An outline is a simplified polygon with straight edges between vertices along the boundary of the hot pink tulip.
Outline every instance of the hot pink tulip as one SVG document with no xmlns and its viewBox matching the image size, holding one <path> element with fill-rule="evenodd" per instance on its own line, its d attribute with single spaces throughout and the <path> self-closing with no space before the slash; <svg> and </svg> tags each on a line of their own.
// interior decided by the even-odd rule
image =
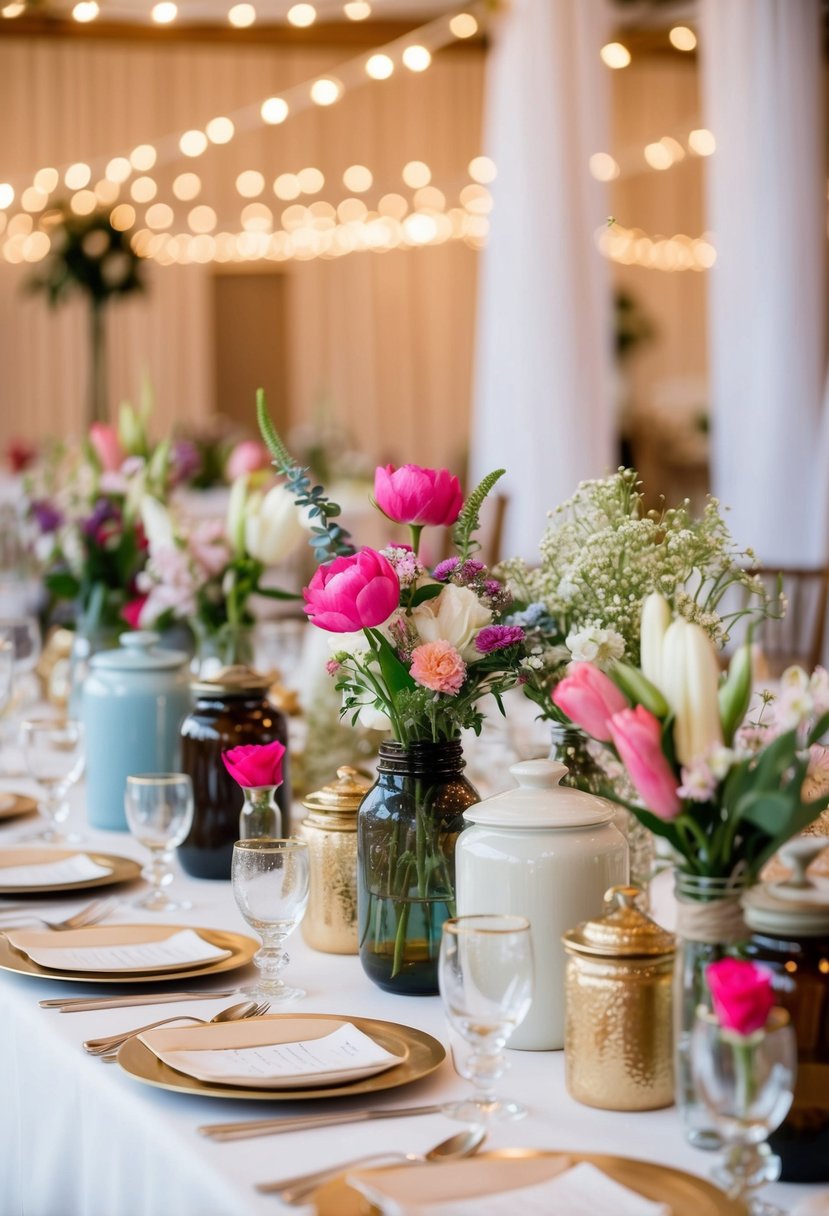
<svg viewBox="0 0 829 1216">
<path fill-rule="evenodd" d="M 591 663 L 579 662 L 571 664 L 568 675 L 553 689 L 552 700 L 576 725 L 598 741 L 608 742 L 611 737 L 608 723 L 611 716 L 627 708 L 629 703 L 623 694 L 609 677 Z"/>
<path fill-rule="evenodd" d="M 90 426 L 89 439 L 104 472 L 114 472 L 121 468 L 124 458 L 124 454 L 121 447 L 116 429 L 108 424 L 97 422 Z"/>
<path fill-rule="evenodd" d="M 129 601 L 122 607 L 121 616 L 134 631 L 140 629 L 140 620 L 142 611 L 148 599 L 148 595 L 141 595 Z"/>
<path fill-rule="evenodd" d="M 315 626 L 330 632 L 345 633 L 377 626 L 385 622 L 398 606 L 400 601 L 400 586 L 396 573 L 386 558 L 373 549 L 364 548 L 352 556 L 339 557 L 317 569 L 308 587 L 304 589 L 305 611 Z"/>
<path fill-rule="evenodd" d="M 752 962 L 730 958 L 725 958 L 706 967 L 706 977 L 717 1018 L 721 1026 L 739 1035 L 748 1036 L 763 1027 L 774 1004 L 775 997 L 772 988 L 772 975 L 770 971 Z"/>
<path fill-rule="evenodd" d="M 271 458 L 267 449 L 262 443 L 252 440 L 244 440 L 236 445 L 227 460 L 225 468 L 226 479 L 230 482 L 235 481 L 238 477 L 270 467 Z"/>
<path fill-rule="evenodd" d="M 278 740 L 264 745 L 241 745 L 222 753 L 222 759 L 229 774 L 243 789 L 273 787 L 283 784 L 282 763 L 286 748 Z"/>
<path fill-rule="evenodd" d="M 611 717 L 608 724 L 611 738 L 627 770 L 632 782 L 647 808 L 665 821 L 675 818 L 681 810 L 676 778 L 661 748 L 661 722 L 641 705 L 633 709 L 625 709 Z"/>
<path fill-rule="evenodd" d="M 410 464 L 396 468 L 392 465 L 378 467 L 375 472 L 374 499 L 380 510 L 392 521 L 417 527 L 426 526 L 451 526 L 457 519 L 463 503 L 463 493 L 458 478 L 445 469 L 434 470 Z"/>
</svg>

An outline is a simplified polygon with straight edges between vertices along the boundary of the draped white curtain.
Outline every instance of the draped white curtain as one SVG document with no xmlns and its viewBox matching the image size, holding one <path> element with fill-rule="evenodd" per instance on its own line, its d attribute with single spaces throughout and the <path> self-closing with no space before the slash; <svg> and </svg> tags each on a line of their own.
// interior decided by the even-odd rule
<svg viewBox="0 0 829 1216">
<path fill-rule="evenodd" d="M 823 133 L 821 0 L 701 0 L 703 116 L 718 145 L 707 166 L 708 221 L 719 256 L 710 276 L 709 315 L 713 427 L 713 481 L 715 493 L 731 507 L 730 524 L 738 542 L 753 545 L 763 563 L 809 565 L 825 557 L 826 465 L 820 455 L 821 405 L 825 382 L 825 222 L 826 186 Z"/>
<path fill-rule="evenodd" d="M 610 414 L 610 289 L 607 265 L 597 252 L 593 233 L 607 219 L 607 192 L 588 175 L 589 155 L 607 148 L 607 73 L 598 56 L 608 28 L 604 0 L 514 0 L 499 24 L 487 66 L 485 144 L 498 168 L 489 243 L 483 256 L 479 296 L 474 407 L 473 468 L 477 475 L 498 466 L 509 469 L 503 485 L 510 497 L 504 551 L 533 556 L 545 522 L 545 512 L 572 493 L 578 479 L 604 474 L 612 464 L 612 420 Z"/>
</svg>

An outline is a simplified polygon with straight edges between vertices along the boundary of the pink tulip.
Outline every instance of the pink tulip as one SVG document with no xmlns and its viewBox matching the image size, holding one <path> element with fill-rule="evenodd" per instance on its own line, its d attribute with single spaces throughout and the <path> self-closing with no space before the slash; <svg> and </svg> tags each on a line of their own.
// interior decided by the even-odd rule
<svg viewBox="0 0 829 1216">
<path fill-rule="evenodd" d="M 303 590 L 306 612 L 315 626 L 330 632 L 345 633 L 377 626 L 385 622 L 398 606 L 400 601 L 400 586 L 396 573 L 386 558 L 373 549 L 364 548 L 354 555 L 337 558 L 317 570 L 308 587 Z"/>
<path fill-rule="evenodd" d="M 141 595 L 127 602 L 123 607 L 121 611 L 121 616 L 134 631 L 140 629 L 140 620 L 142 611 L 148 599 L 148 595 Z"/>
<path fill-rule="evenodd" d="M 769 970 L 752 962 L 730 958 L 725 958 L 706 967 L 706 977 L 718 1021 L 722 1027 L 742 1036 L 750 1035 L 764 1027 L 775 1000 L 772 984 L 772 975 Z"/>
<path fill-rule="evenodd" d="M 395 469 L 394 465 L 380 466 L 375 471 L 374 498 L 377 506 L 390 520 L 417 527 L 428 526 L 451 526 L 457 519 L 463 503 L 463 493 L 458 478 L 445 469 L 436 470 L 408 464 Z"/>
<path fill-rule="evenodd" d="M 286 748 L 278 740 L 265 745 L 241 745 L 222 753 L 222 759 L 229 774 L 243 789 L 273 787 L 283 784 L 282 763 Z"/>
<path fill-rule="evenodd" d="M 676 778 L 661 748 L 661 722 L 641 705 L 633 709 L 625 709 L 613 715 L 608 724 L 612 740 L 627 770 L 632 782 L 647 808 L 659 817 L 668 820 L 675 818 L 681 811 Z"/>
<path fill-rule="evenodd" d="M 262 443 L 252 440 L 245 440 L 236 445 L 227 460 L 225 468 L 226 479 L 230 482 L 235 481 L 238 477 L 270 467 L 271 460 L 268 450 Z"/>
<path fill-rule="evenodd" d="M 89 440 L 104 472 L 114 472 L 120 469 L 124 459 L 124 454 L 121 447 L 116 429 L 108 424 L 97 422 L 90 427 Z"/>
<path fill-rule="evenodd" d="M 572 663 L 567 676 L 553 689 L 552 700 L 576 725 L 598 741 L 608 742 L 611 737 L 608 723 L 611 716 L 627 708 L 629 703 L 623 694 L 608 676 L 592 664 L 587 662 Z"/>
</svg>

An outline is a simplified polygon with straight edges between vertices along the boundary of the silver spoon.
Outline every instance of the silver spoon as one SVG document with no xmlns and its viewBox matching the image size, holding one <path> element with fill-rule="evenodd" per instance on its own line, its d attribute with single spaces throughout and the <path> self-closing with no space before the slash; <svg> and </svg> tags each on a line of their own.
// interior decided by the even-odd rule
<svg viewBox="0 0 829 1216">
<path fill-rule="evenodd" d="M 417 1164 L 444 1161 L 466 1157 L 474 1154 L 486 1138 L 486 1127 L 479 1126 L 466 1129 L 441 1142 L 423 1154 L 391 1152 L 366 1156 L 346 1161 L 325 1169 L 272 1182 L 257 1184 L 255 1190 L 264 1194 L 279 1192 L 283 1202 L 297 1205 L 303 1203 L 312 1192 L 325 1182 L 354 1167 L 380 1163 L 387 1164 L 408 1162 Z"/>
<path fill-rule="evenodd" d="M 176 1021 L 189 1020 L 204 1023 L 204 1020 L 184 1015 L 159 1020 L 118 1034 L 85 1041 L 82 1046 L 91 1055 L 101 1055 L 111 1051 L 128 1039 L 151 1029 Z M 244 1019 L 265 1011 L 268 1006 L 263 1009 L 252 999 L 232 1005 L 218 1013 L 209 1021 L 214 1023 Z"/>
</svg>

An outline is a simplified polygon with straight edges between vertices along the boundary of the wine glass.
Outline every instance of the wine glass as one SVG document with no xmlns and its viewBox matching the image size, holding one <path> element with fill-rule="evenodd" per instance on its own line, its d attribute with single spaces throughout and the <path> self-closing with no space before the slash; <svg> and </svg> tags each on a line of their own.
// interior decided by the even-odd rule
<svg viewBox="0 0 829 1216">
<path fill-rule="evenodd" d="M 443 927 L 438 971 L 440 992 L 450 1025 L 458 1032 L 470 1049 L 465 1060 L 459 1062 L 458 1054 L 453 1051 L 456 1070 L 476 1087 L 476 1092 L 467 1100 L 444 1107 L 444 1112 L 451 1117 L 477 1124 L 493 1121 L 510 1121 L 522 1118 L 528 1113 L 523 1105 L 497 1097 L 493 1087 L 507 1067 L 503 1051 L 511 1033 L 526 1015 L 532 1002 L 534 969 L 529 920 L 523 917 L 510 915 L 469 915 L 446 920 Z"/>
<path fill-rule="evenodd" d="M 52 842 L 63 842 L 81 839 L 76 836 L 64 836 L 59 829 L 69 815 L 68 793 L 83 773 L 85 757 L 83 745 L 84 739 L 82 726 L 77 720 L 41 719 L 29 719 L 22 722 L 22 736 L 24 759 L 29 773 L 39 786 L 40 794 L 39 809 L 47 821 L 47 827 L 32 838 Z"/>
<path fill-rule="evenodd" d="M 191 907 L 188 901 L 171 899 L 164 889 L 173 881 L 172 852 L 187 836 L 191 828 L 194 811 L 194 798 L 191 777 L 182 773 L 133 774 L 127 777 L 125 795 L 125 810 L 128 825 L 133 836 L 151 852 L 151 860 L 142 872 L 150 884 L 150 890 L 136 901 L 136 906 L 155 912 L 167 912 Z"/>
<path fill-rule="evenodd" d="M 295 839 L 256 838 L 236 842 L 233 849 L 232 872 L 233 893 L 243 917 L 262 939 L 262 946 L 253 959 L 260 972 L 258 982 L 243 991 L 257 998 L 267 998 L 271 1003 L 284 1002 L 304 996 L 303 990 L 286 986 L 280 974 L 289 960 L 283 949 L 284 942 L 300 922 L 307 906 L 309 891 L 309 850 L 306 842 Z"/>
<path fill-rule="evenodd" d="M 0 638 L 11 647 L 13 669 L 11 682 L 6 698 L 2 694 L 2 676 L 0 676 L 0 732 L 5 743 L 12 744 L 16 742 L 21 721 L 29 713 L 39 698 L 39 687 L 35 672 L 41 653 L 41 632 L 37 617 L 30 615 L 0 617 Z M 5 776 L 18 776 L 22 774 L 4 769 Z"/>
<path fill-rule="evenodd" d="M 796 1037 L 787 1012 L 781 1008 L 773 1008 L 763 1029 L 750 1036 L 741 1036 L 722 1028 L 711 1011 L 702 1006 L 697 1009 L 691 1040 L 691 1070 L 696 1091 L 709 1110 L 726 1146 L 725 1158 L 711 1176 L 733 1199 L 745 1202 L 752 1216 L 784 1216 L 778 1207 L 751 1196 L 751 1192 L 780 1177 L 781 1164 L 768 1145 L 767 1136 L 781 1124 L 792 1103 L 797 1063 Z"/>
</svg>

